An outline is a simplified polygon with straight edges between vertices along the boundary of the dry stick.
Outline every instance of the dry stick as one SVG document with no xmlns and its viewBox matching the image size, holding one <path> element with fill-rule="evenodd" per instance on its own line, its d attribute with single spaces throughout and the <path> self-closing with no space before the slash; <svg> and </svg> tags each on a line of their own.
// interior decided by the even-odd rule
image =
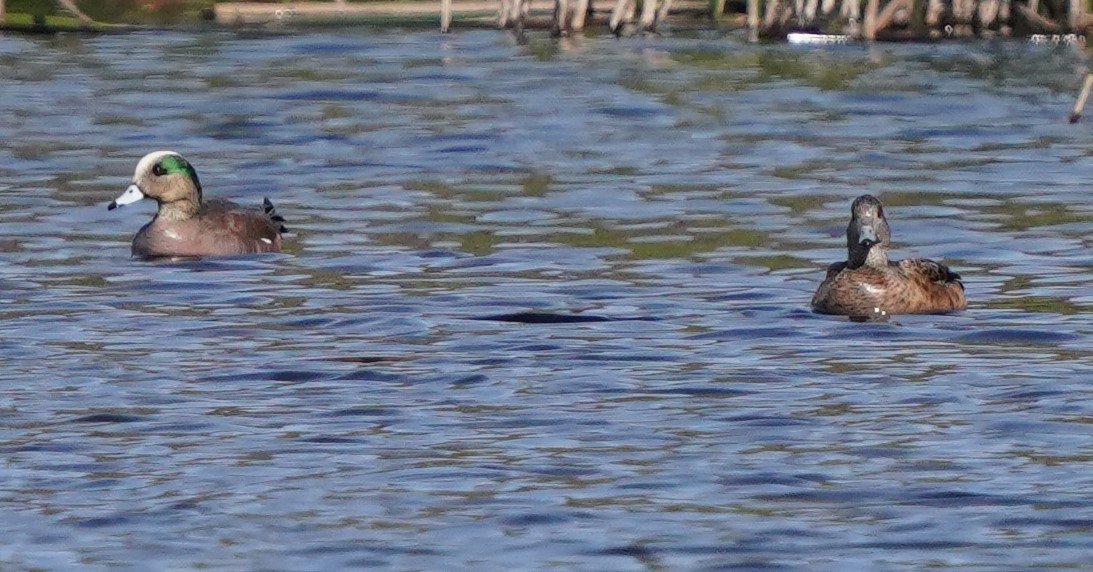
<svg viewBox="0 0 1093 572">
<path fill-rule="evenodd" d="M 877 15 L 879 4 L 879 0 L 868 0 L 863 28 L 864 40 L 871 41 L 875 40 L 876 34 L 876 29 Z"/>
<path fill-rule="evenodd" d="M 93 20 L 81 11 L 79 9 L 72 0 L 57 0 L 65 9 L 71 12 L 86 25 L 90 25 L 95 24 Z"/>
<path fill-rule="evenodd" d="M 616 4 L 612 12 L 609 24 L 611 31 L 617 35 L 621 34 L 624 24 L 628 22 L 632 21 L 635 8 L 634 0 L 617 0 Z"/>
<path fill-rule="evenodd" d="M 989 29 L 998 18 L 1000 11 L 999 2 L 996 0 L 984 0 L 979 3 L 978 10 L 978 19 L 982 29 Z"/>
<path fill-rule="evenodd" d="M 763 29 L 769 34 L 774 25 L 780 11 L 779 0 L 768 0 L 766 7 L 766 10 L 763 21 Z"/>
<path fill-rule="evenodd" d="M 1083 86 L 1079 94 L 1078 98 L 1070 116 L 1069 121 L 1071 124 L 1076 123 L 1080 120 L 1082 112 L 1092 89 L 1093 89 L 1093 73 L 1087 73 Z"/>
<path fill-rule="evenodd" d="M 671 5 L 672 0 L 662 0 L 656 14 L 656 24 L 658 27 L 666 20 L 668 15 L 670 11 Z"/>
<path fill-rule="evenodd" d="M 640 27 L 642 31 L 648 32 L 655 31 L 658 26 L 667 16 L 670 6 L 670 0 L 664 0 L 660 2 L 658 7 L 658 0 L 643 0 L 640 18 Z"/>
<path fill-rule="evenodd" d="M 747 0 L 747 18 L 749 33 L 749 42 L 756 43 L 759 38 L 759 0 Z"/>
<path fill-rule="evenodd" d="M 642 3 L 641 14 L 639 19 L 640 25 L 640 29 L 643 31 L 651 31 L 655 28 L 656 0 L 644 0 Z"/>
<path fill-rule="evenodd" d="M 714 0 L 711 4 L 711 12 L 710 17 L 715 21 L 720 20 L 724 13 L 725 3 L 726 0 Z M 750 0 L 749 1 L 750 6 Z"/>
<path fill-rule="evenodd" d="M 848 23 L 852 22 L 858 22 L 860 19 L 860 3 L 856 0 L 844 0 L 840 8 L 840 14 L 848 20 Z"/>
<path fill-rule="evenodd" d="M 451 0 L 441 0 L 441 32 L 445 33 L 449 32 L 450 26 L 452 19 L 452 4 Z"/>
<path fill-rule="evenodd" d="M 552 25 L 552 35 L 557 37 L 568 33 L 569 14 L 570 8 L 568 0 L 555 0 L 554 15 L 554 22 Z"/>
<path fill-rule="evenodd" d="M 925 24 L 927 29 L 936 29 L 940 22 L 940 17 L 943 11 L 943 5 L 941 0 L 927 0 L 927 5 L 925 19 Z M 1038 0 L 1030 0 L 1034 2 Z"/>
<path fill-rule="evenodd" d="M 911 25 L 913 37 L 918 38 L 928 37 L 925 21 L 926 20 L 928 7 L 925 0 L 912 0 Z"/>
<path fill-rule="evenodd" d="M 583 31 L 585 24 L 585 20 L 589 11 L 589 4 L 588 0 L 576 0 L 574 8 L 573 15 L 571 22 L 571 29 L 575 32 Z"/>
<path fill-rule="evenodd" d="M 819 6 L 818 0 L 806 0 L 804 3 L 804 23 L 807 25 L 811 25 L 815 23 L 817 19 L 817 13 Z"/>
<path fill-rule="evenodd" d="M 874 24 L 877 31 L 882 30 L 890 26 L 898 10 L 904 8 L 911 10 L 913 9 L 913 0 L 892 0 L 877 16 Z"/>
<path fill-rule="evenodd" d="M 1023 5 L 1017 4 L 1015 6 L 1017 10 L 1030 24 L 1034 24 L 1038 31 L 1042 33 L 1045 32 L 1057 33 L 1062 31 L 1061 27 L 1056 23 L 1042 16 Z"/>
</svg>

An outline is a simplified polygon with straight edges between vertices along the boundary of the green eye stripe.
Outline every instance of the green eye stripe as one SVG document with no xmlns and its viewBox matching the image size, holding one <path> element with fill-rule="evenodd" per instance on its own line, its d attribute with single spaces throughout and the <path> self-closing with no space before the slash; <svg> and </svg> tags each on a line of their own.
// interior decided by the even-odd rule
<svg viewBox="0 0 1093 572">
<path fill-rule="evenodd" d="M 185 174 L 192 177 L 194 174 L 194 169 L 189 163 L 180 157 L 172 156 L 162 160 L 159 164 L 166 173 L 178 173 Z"/>
<path fill-rule="evenodd" d="M 157 176 L 162 176 L 168 174 L 182 174 L 188 177 L 192 181 L 200 195 L 201 187 L 196 171 L 189 162 L 179 156 L 168 156 L 159 161 L 153 168 L 153 174 Z"/>
</svg>

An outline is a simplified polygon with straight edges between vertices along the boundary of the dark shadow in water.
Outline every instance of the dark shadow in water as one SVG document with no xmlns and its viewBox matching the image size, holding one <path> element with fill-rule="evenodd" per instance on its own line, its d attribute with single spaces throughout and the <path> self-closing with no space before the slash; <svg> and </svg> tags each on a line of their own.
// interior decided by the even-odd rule
<svg viewBox="0 0 1093 572">
<path fill-rule="evenodd" d="M 71 423 L 129 423 L 143 421 L 144 417 L 140 416 L 114 413 L 97 413 L 83 416 L 70 420 Z"/>
<path fill-rule="evenodd" d="M 548 312 L 518 312 L 514 313 L 501 314 L 469 318 L 474 320 L 532 324 L 592 323 L 601 322 L 634 321 L 656 321 L 660 318 L 648 317 L 629 317 L 617 318 L 594 315 L 557 314 Z"/>
<path fill-rule="evenodd" d="M 314 358 L 314 361 L 353 363 L 368 364 L 387 363 L 408 361 L 412 358 L 403 357 L 381 356 L 345 356 L 347 357 Z"/>
</svg>

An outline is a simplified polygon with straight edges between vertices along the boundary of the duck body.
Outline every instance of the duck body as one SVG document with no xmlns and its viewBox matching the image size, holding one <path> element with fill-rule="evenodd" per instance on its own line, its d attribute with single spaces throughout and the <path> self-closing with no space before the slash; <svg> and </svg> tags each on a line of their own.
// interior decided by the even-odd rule
<svg viewBox="0 0 1093 572">
<path fill-rule="evenodd" d="M 922 257 L 889 262 L 890 230 L 880 201 L 868 194 L 857 198 L 852 206 L 852 217 L 847 230 L 848 260 L 830 265 L 811 302 L 812 308 L 819 313 L 863 317 L 891 314 L 932 314 L 959 311 L 968 307 L 962 278 L 943 264 Z"/>
<path fill-rule="evenodd" d="M 176 152 L 158 151 L 147 155 L 138 163 L 133 180 L 125 192 L 109 205 L 109 210 L 147 197 L 156 200 L 158 207 L 156 216 L 139 230 L 132 242 L 132 255 L 145 258 L 218 256 L 278 252 L 282 246 L 283 218 L 277 214 L 271 202 L 265 198 L 262 208 L 247 208 L 223 199 L 203 200 L 201 186 L 194 168 Z"/>
<path fill-rule="evenodd" d="M 266 199 L 267 212 L 256 208 L 245 208 L 233 202 L 221 199 L 212 199 L 203 202 L 197 216 L 182 220 L 172 220 L 157 216 L 139 230 L 132 242 L 132 255 L 145 258 L 172 256 L 191 257 L 279 252 L 282 244 L 282 226 L 266 213 L 275 213 L 271 203 Z"/>
<path fill-rule="evenodd" d="M 827 271 L 827 275 L 812 299 L 812 306 L 818 313 L 854 316 L 868 316 L 881 313 L 892 314 L 927 314 L 953 312 L 965 309 L 967 305 L 964 288 L 959 275 L 953 272 L 945 265 L 926 259 L 908 259 L 897 262 L 889 262 L 886 267 L 870 267 L 848 268 L 846 262 L 832 264 Z"/>
</svg>

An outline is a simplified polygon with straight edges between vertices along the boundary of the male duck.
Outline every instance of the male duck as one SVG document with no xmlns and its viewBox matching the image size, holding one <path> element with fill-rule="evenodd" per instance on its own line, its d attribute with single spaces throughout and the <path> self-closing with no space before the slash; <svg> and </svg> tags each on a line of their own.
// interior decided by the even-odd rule
<svg viewBox="0 0 1093 572">
<path fill-rule="evenodd" d="M 283 225 L 284 218 L 279 216 L 268 198 L 264 200 L 262 209 L 246 208 L 222 199 L 202 200 L 202 189 L 195 170 L 190 163 L 179 154 L 169 151 L 156 151 L 143 157 L 137 165 L 132 182 L 120 197 L 108 205 L 109 210 L 149 197 L 158 203 L 157 215 L 137 233 L 132 244 L 132 255 L 148 258 L 163 257 L 188 257 L 278 252 L 282 243 L 281 233 L 287 232 Z"/>
<path fill-rule="evenodd" d="M 890 230 L 881 202 L 871 195 L 862 195 L 853 202 L 851 209 L 852 217 L 847 228 L 848 261 L 833 263 L 811 301 L 814 310 L 821 313 L 843 315 L 854 317 L 876 317 L 888 314 L 920 314 L 943 313 L 962 310 L 968 306 L 961 277 L 942 264 L 928 259 L 916 258 L 896 262 L 887 260 L 890 247 Z"/>
</svg>

